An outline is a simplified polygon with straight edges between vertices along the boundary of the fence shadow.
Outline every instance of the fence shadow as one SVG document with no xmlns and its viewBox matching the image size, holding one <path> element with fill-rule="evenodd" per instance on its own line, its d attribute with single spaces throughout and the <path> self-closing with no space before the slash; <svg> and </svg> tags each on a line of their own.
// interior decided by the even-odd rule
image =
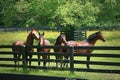
<svg viewBox="0 0 120 80">
<path fill-rule="evenodd" d="M 72 78 L 60 77 L 46 76 L 42 76 L 38 75 L 40 76 L 36 75 L 32 75 L 18 74 L 14 74 L 4 73 L 0 73 L 0 80 L 88 80 L 86 79 L 82 79 Z"/>
</svg>

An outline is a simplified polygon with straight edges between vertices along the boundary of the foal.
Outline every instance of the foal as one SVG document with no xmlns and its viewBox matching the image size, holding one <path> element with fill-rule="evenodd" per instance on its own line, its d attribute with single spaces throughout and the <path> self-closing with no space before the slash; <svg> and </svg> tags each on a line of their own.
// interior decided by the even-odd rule
<svg viewBox="0 0 120 80">
<path fill-rule="evenodd" d="M 54 44 L 56 46 L 65 46 L 66 41 L 66 37 L 64 33 L 61 32 L 59 36 L 57 38 Z M 65 51 L 62 49 L 54 49 L 54 52 L 58 53 L 59 54 L 60 53 Z M 63 60 L 63 56 L 56 55 L 55 58 L 56 56 L 56 60 Z M 56 62 L 56 67 L 58 67 L 58 62 Z M 62 68 L 62 61 L 60 65 Z"/>
<path fill-rule="evenodd" d="M 40 34 L 39 32 L 39 41 L 38 46 L 50 46 L 50 41 L 45 39 L 44 37 L 44 33 Z M 50 52 L 50 48 L 44 48 L 38 47 L 37 50 L 37 52 L 49 53 Z M 45 59 L 50 59 L 50 56 L 48 55 L 42 55 L 43 60 L 44 58 L 43 65 L 46 66 L 46 62 Z M 38 65 L 40 65 L 40 55 L 38 53 Z"/>
</svg>

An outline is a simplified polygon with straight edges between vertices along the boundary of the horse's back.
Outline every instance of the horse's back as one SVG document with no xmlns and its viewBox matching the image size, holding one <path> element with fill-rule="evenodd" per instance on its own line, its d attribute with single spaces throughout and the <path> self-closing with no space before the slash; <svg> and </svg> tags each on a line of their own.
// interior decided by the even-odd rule
<svg viewBox="0 0 120 80">
<path fill-rule="evenodd" d="M 49 45 L 48 46 L 50 45 L 50 41 L 49 40 L 45 40 L 45 45 Z"/>
<path fill-rule="evenodd" d="M 13 42 L 13 45 L 22 45 L 26 44 L 22 41 L 17 41 Z"/>
<path fill-rule="evenodd" d="M 67 46 L 93 46 L 86 41 L 77 41 L 79 42 L 75 41 L 68 41 L 67 44 Z M 90 50 L 91 51 L 87 50 L 82 50 L 78 49 L 74 51 L 77 53 L 87 53 L 92 51 Z M 69 51 L 69 50 L 68 49 L 68 51 Z"/>
<path fill-rule="evenodd" d="M 13 46 L 24 46 L 25 44 L 25 42 L 18 40 L 20 41 L 17 41 L 13 42 Z M 13 47 L 12 50 L 15 51 L 22 51 L 22 48 Z"/>
<path fill-rule="evenodd" d="M 78 43 L 77 41 L 77 46 L 93 46 L 91 44 L 86 41 L 79 41 Z"/>
<path fill-rule="evenodd" d="M 85 41 L 81 41 L 76 43 L 78 44 L 75 46 L 82 46 L 80 47 L 85 46 L 94 46 Z M 93 50 L 88 50 L 84 49 L 80 50 L 82 49 L 78 49 L 74 51 L 77 53 L 91 53 L 92 51 Z"/>
<path fill-rule="evenodd" d="M 50 46 L 50 41 L 49 40 L 45 40 L 45 46 Z M 45 47 L 44 52 L 50 52 L 50 48 L 46 48 Z"/>
<path fill-rule="evenodd" d="M 68 41 L 67 44 L 67 46 L 76 46 L 76 41 Z"/>
</svg>

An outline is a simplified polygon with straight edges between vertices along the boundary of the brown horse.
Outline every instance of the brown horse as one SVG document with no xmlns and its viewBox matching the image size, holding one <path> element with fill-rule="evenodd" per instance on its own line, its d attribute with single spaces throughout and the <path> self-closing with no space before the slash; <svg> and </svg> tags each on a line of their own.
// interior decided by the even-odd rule
<svg viewBox="0 0 120 80">
<path fill-rule="evenodd" d="M 65 46 L 66 41 L 66 37 L 64 33 L 61 32 L 59 36 L 57 38 L 55 43 L 53 44 L 56 45 L 61 46 Z M 54 52 L 60 53 L 65 51 L 62 49 L 54 49 Z M 63 60 L 63 56 L 56 55 L 55 58 L 56 56 L 56 60 Z M 58 67 L 58 62 L 56 62 L 56 67 Z M 62 68 L 62 61 L 60 65 Z"/>
<path fill-rule="evenodd" d="M 50 41 L 45 39 L 44 37 L 44 33 L 42 34 L 39 33 L 39 41 L 38 46 L 45 46 L 50 46 Z M 46 53 L 50 52 L 50 48 L 40 48 L 38 47 L 37 50 L 37 52 L 46 52 L 44 53 L 48 52 Z M 50 59 L 50 58 L 49 54 L 47 57 L 47 55 L 43 55 L 42 58 L 45 59 Z M 38 65 L 40 65 L 40 55 L 38 53 Z M 43 64 L 43 66 L 46 66 L 46 61 L 44 61 Z"/>
<path fill-rule="evenodd" d="M 37 31 L 34 29 L 32 29 L 30 33 L 29 33 L 27 37 L 26 42 L 21 41 L 17 41 L 13 42 L 13 45 L 15 46 L 19 45 L 17 46 L 24 46 L 28 45 L 32 46 L 33 44 L 34 39 L 38 40 L 39 39 L 39 35 Z M 29 56 L 30 62 L 29 60 L 29 65 L 31 65 L 31 60 L 32 56 L 33 55 L 29 54 L 29 52 L 33 52 L 33 48 L 27 48 L 26 52 L 28 53 L 27 55 Z M 14 54 L 14 56 L 15 62 L 14 60 L 15 64 L 15 67 L 17 63 L 17 61 L 19 66 L 19 63 L 18 59 L 19 59 L 21 55 L 22 54 Z M 12 50 L 15 51 L 19 52 L 23 51 L 23 48 L 19 48 L 13 47 Z"/>
<path fill-rule="evenodd" d="M 86 40 L 77 42 L 75 41 L 69 41 L 65 44 L 68 46 L 94 46 L 97 40 L 103 40 L 101 41 L 105 42 L 105 39 L 101 31 L 99 31 L 89 36 Z M 90 49 L 91 50 L 81 50 L 77 49 L 77 50 L 74 51 L 79 54 L 80 53 L 91 53 L 94 51 Z M 90 56 L 87 56 L 87 61 L 89 62 L 90 60 Z M 87 64 L 87 68 L 89 68 L 89 64 L 88 62 Z M 68 57 L 65 57 L 65 59 L 68 59 Z M 68 50 L 67 50 L 68 52 L 70 51 Z"/>
</svg>

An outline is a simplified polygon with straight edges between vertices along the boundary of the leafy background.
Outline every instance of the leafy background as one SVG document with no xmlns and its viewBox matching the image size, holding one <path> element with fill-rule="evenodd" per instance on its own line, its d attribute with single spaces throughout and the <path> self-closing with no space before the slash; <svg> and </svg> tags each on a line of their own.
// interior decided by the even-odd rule
<svg viewBox="0 0 120 80">
<path fill-rule="evenodd" d="M 72 26 L 76 28 L 78 28 L 86 26 L 114 26 L 120 26 L 120 0 L 0 0 L 0 25 L 6 27 L 14 27 L 12 26 L 19 27 L 41 27 L 47 26 L 53 28 L 60 26 L 64 28 L 64 27 L 68 27 Z"/>
</svg>

